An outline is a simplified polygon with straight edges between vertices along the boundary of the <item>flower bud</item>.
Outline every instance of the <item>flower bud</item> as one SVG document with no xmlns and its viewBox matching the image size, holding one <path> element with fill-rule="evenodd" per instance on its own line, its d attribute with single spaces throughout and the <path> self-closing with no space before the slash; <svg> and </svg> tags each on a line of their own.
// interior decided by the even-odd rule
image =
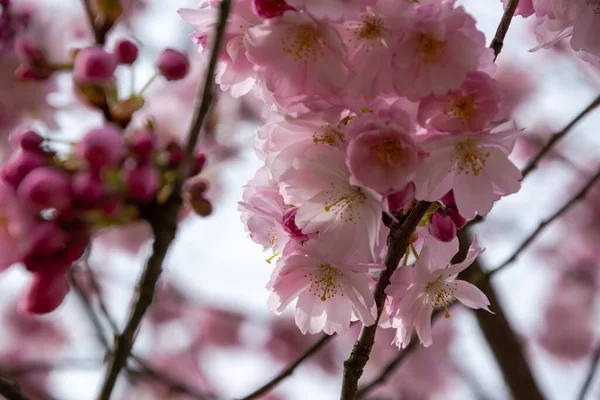
<svg viewBox="0 0 600 400">
<path fill-rule="evenodd" d="M 41 68 L 42 69 L 46 69 L 48 63 L 46 54 L 43 48 L 38 43 L 27 37 L 21 36 L 15 39 L 15 50 L 22 63 L 35 69 Z"/>
<path fill-rule="evenodd" d="M 119 64 L 132 65 L 136 60 L 138 56 L 138 49 L 137 45 L 133 42 L 126 39 L 122 39 L 117 42 L 113 51 Z"/>
<path fill-rule="evenodd" d="M 88 171 L 80 171 L 73 176 L 72 183 L 72 187 L 73 193 L 77 200 L 87 207 L 91 207 L 99 203 L 104 198 L 104 186 L 98 175 Z"/>
<path fill-rule="evenodd" d="M 2 179 L 11 185 L 16 188 L 21 182 L 30 172 L 47 164 L 46 160 L 41 154 L 28 151 L 22 151 L 15 154 L 2 169 Z"/>
<path fill-rule="evenodd" d="M 117 66 L 117 59 L 114 55 L 107 52 L 101 47 L 88 47 L 81 50 L 76 54 L 73 71 L 73 77 L 76 83 L 81 84 L 101 84 L 112 78 Z"/>
<path fill-rule="evenodd" d="M 283 0 L 252 0 L 252 7 L 255 13 L 259 16 L 263 18 L 272 18 L 283 15 L 284 11 L 294 9 L 290 6 Z"/>
<path fill-rule="evenodd" d="M 207 158 L 205 154 L 204 153 L 200 153 L 195 156 L 194 161 L 190 175 L 193 176 L 198 175 L 203 169 L 206 163 Z"/>
<path fill-rule="evenodd" d="M 166 162 L 166 166 L 173 169 L 178 168 L 181 164 L 184 158 L 184 153 L 181 147 L 178 143 L 174 141 L 170 141 L 166 146 L 167 157 Z"/>
<path fill-rule="evenodd" d="M 413 202 L 414 194 L 414 186 L 412 183 L 408 183 L 402 190 L 391 194 L 387 197 L 389 210 L 391 211 L 400 212 Z"/>
<path fill-rule="evenodd" d="M 42 151 L 41 146 L 44 141 L 44 138 L 32 130 L 26 130 L 19 135 L 19 144 L 23 150 L 27 150 L 33 152 L 38 152 Z"/>
<path fill-rule="evenodd" d="M 456 226 L 457 230 L 463 228 L 465 225 L 467 221 L 458 211 L 455 207 L 447 207 L 446 211 L 448 215 L 452 218 L 453 221 Z"/>
<path fill-rule="evenodd" d="M 125 142 L 119 130 L 115 127 L 111 125 L 104 126 L 90 130 L 77 145 L 77 152 L 83 159 L 87 160 L 91 168 L 97 171 L 105 167 L 115 166 L 119 164 L 125 153 Z"/>
<path fill-rule="evenodd" d="M 58 170 L 51 167 L 42 167 L 34 170 L 25 177 L 18 188 L 18 193 L 19 199 L 37 211 L 50 208 L 52 209 L 63 210 L 69 208 L 72 202 L 71 187 L 69 176 Z"/>
<path fill-rule="evenodd" d="M 21 80 L 44 80 L 48 78 L 51 74 L 51 70 L 47 69 L 41 69 L 35 68 L 26 64 L 20 64 L 15 70 L 13 75 L 16 79 Z"/>
<path fill-rule="evenodd" d="M 447 193 L 440 199 L 443 204 L 448 207 L 456 207 L 456 201 L 454 195 L 453 190 L 451 190 Z"/>
<path fill-rule="evenodd" d="M 138 202 L 146 203 L 155 198 L 159 183 L 159 176 L 157 172 L 150 163 L 145 162 L 141 162 L 132 169 L 126 171 L 124 181 L 128 190 L 128 196 Z"/>
<path fill-rule="evenodd" d="M 187 75 L 189 68 L 189 61 L 186 55 L 174 49 L 166 48 L 160 55 L 157 62 L 157 67 L 161 75 L 162 75 L 169 81 L 178 80 L 182 79 Z"/>
<path fill-rule="evenodd" d="M 129 151 L 143 161 L 147 161 L 151 158 L 156 146 L 156 138 L 150 131 L 143 129 L 136 131 L 129 145 Z"/>
<path fill-rule="evenodd" d="M 437 239 L 443 242 L 449 242 L 453 240 L 457 233 L 456 224 L 455 226 L 454 222 L 451 217 L 441 210 L 437 210 L 430 218 L 429 225 L 429 230 L 432 236 Z"/>
<path fill-rule="evenodd" d="M 65 274 L 60 274 L 44 273 L 40 272 L 33 275 L 33 279 L 26 293 L 19 301 L 19 307 L 20 311 L 25 313 L 42 314 L 48 313 L 54 311 L 63 301 L 66 295 L 69 291 L 69 284 Z"/>
<path fill-rule="evenodd" d="M 300 241 L 304 241 L 310 238 L 300 230 L 295 223 L 295 217 L 299 207 L 295 207 L 288 210 L 283 214 L 282 219 L 282 224 L 285 230 L 289 233 L 290 237 L 296 240 Z"/>
</svg>

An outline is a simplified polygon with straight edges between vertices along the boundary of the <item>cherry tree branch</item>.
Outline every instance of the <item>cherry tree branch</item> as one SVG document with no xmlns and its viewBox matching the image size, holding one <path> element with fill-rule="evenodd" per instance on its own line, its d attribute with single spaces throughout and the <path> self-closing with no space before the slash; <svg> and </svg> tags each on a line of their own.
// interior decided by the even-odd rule
<svg viewBox="0 0 600 400">
<path fill-rule="evenodd" d="M 519 3 L 519 0 L 510 0 L 508 5 L 505 10 L 496 32 L 490 46 L 494 51 L 496 59 L 501 51 L 503 47 L 505 38 Z"/>
<path fill-rule="evenodd" d="M 419 344 L 418 338 L 412 337 L 410 342 L 407 347 L 399 351 L 397 355 L 385 365 L 377 376 L 371 381 L 360 388 L 357 393 L 357 399 L 363 399 L 371 391 L 378 386 L 386 382 L 407 357 Z"/>
<path fill-rule="evenodd" d="M 341 400 L 355 400 L 358 389 L 358 382 L 368 361 L 375 339 L 375 335 L 379 319 L 385 303 L 385 289 L 389 284 L 390 278 L 397 267 L 409 244 L 410 237 L 430 206 L 430 202 L 420 201 L 415 206 L 403 223 L 392 223 L 388 237 L 388 250 L 384 262 L 386 268 L 379 276 L 374 294 L 377 311 L 377 317 L 375 323 L 370 326 L 363 326 L 359 337 L 355 344 L 349 357 L 345 362 L 341 394 Z"/>
<path fill-rule="evenodd" d="M 600 363 L 600 344 L 595 351 L 592 358 L 590 367 L 583 385 L 580 390 L 577 399 L 580 400 L 585 400 L 590 389 L 599 365 Z"/>
<path fill-rule="evenodd" d="M 503 269 L 516 260 L 523 251 L 528 247 L 530 243 L 534 241 L 544 228 L 562 215 L 584 197 L 590 189 L 600 178 L 600 170 L 598 170 L 586 183 L 575 196 L 566 202 L 563 206 L 547 219 L 541 222 L 533 233 L 524 240 L 508 259 L 497 268 L 486 273 L 484 277 L 488 279 Z"/>
<path fill-rule="evenodd" d="M 500 267 L 486 273 L 480 268 L 475 268 L 478 264 L 470 267 L 467 271 L 471 271 L 469 276 L 467 277 L 470 282 L 475 284 L 481 289 L 484 283 L 488 282 L 491 277 L 517 259 L 519 255 L 541 232 L 544 228 L 560 216 L 585 196 L 588 191 L 600 178 L 600 169 L 594 176 L 590 178 L 578 193 L 570 199 L 556 212 L 546 220 L 541 223 L 538 227 L 519 247 L 508 260 L 503 263 Z M 375 379 L 360 390 L 360 395 L 364 397 L 368 393 L 374 388 L 387 380 L 410 352 L 415 348 L 410 346 L 410 347 L 399 353 L 382 371 Z M 600 347 L 595 355 L 593 365 L 597 364 L 600 360 Z M 497 302 L 492 302 L 498 311 L 501 305 Z M 436 318 L 438 314 L 435 312 L 433 318 Z M 596 371 L 589 371 L 592 375 Z M 451 307 L 458 303 L 452 303 Z M 595 361 L 598 356 L 598 362 Z"/>
<path fill-rule="evenodd" d="M 572 128 L 588 114 L 600 105 L 600 96 L 598 96 L 581 112 L 559 132 L 554 134 L 543 147 L 528 163 L 522 171 L 523 179 L 538 166 L 538 164 L 543 157 L 550 151 L 556 142 L 557 142 L 569 133 Z"/>
<path fill-rule="evenodd" d="M 22 391 L 18 383 L 17 382 L 0 377 L 0 394 L 7 400 L 30 400 Z"/>
<path fill-rule="evenodd" d="M 255 391 L 239 400 L 249 400 L 256 399 L 270 391 L 283 380 L 293 374 L 296 368 L 307 359 L 313 355 L 334 337 L 334 335 L 323 335 L 323 337 L 317 341 L 303 353 L 280 372 L 277 376 Z"/>
<path fill-rule="evenodd" d="M 129 316 L 123 332 L 115 337 L 113 351 L 110 357 L 109 364 L 101 388 L 98 400 L 109 400 L 120 372 L 127 362 L 141 322 L 153 299 L 156 284 L 162 271 L 162 265 L 171 244 L 175 237 L 177 229 L 177 217 L 182 201 L 180 192 L 183 182 L 189 173 L 192 162 L 194 149 L 197 142 L 203 122 L 212 102 L 214 95 L 214 77 L 217 60 L 219 55 L 231 6 L 231 0 L 222 0 L 220 4 L 219 18 L 216 26 L 209 64 L 205 76 L 204 84 L 200 89 L 186 148 L 186 152 L 180 176 L 172 194 L 165 204 L 153 204 L 150 210 L 143 214 L 150 225 L 154 235 L 154 241 L 151 255 L 139 280 L 134 298 L 130 306 Z"/>
</svg>

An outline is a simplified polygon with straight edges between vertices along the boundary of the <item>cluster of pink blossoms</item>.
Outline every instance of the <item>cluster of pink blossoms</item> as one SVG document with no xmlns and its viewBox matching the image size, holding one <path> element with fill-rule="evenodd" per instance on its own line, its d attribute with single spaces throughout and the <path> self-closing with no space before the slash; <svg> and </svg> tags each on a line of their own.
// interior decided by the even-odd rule
<svg viewBox="0 0 600 400">
<path fill-rule="evenodd" d="M 536 25 L 536 35 L 541 48 L 548 48 L 553 46 L 564 39 L 569 38 L 571 48 L 576 52 L 581 52 L 582 57 L 597 64 L 600 59 L 600 0 L 521 0 L 517 8 L 516 14 L 524 17 L 537 16 L 539 20 Z M 509 0 L 502 0 L 506 8 Z"/>
<path fill-rule="evenodd" d="M 416 200 L 434 202 L 422 224 L 429 227 L 419 231 L 405 260 L 415 262 L 397 269 L 387 290 L 386 316 L 380 324 L 398 328 L 397 343 L 406 346 L 414 327 L 425 346 L 431 344 L 430 323 L 432 311 L 457 299 L 471 308 L 487 308 L 488 300 L 474 285 L 454 278 L 481 253 L 475 242 L 465 262 L 448 266 L 458 247 L 456 232 L 471 218 L 489 213 L 495 200 L 519 190 L 521 173 L 508 159 L 518 132 L 511 121 L 505 122 L 502 94 L 494 79 L 493 51 L 486 47 L 484 34 L 476 29 L 474 18 L 453 1 L 400 2 L 389 0 L 351 0 L 309 1 L 237 0 L 234 5 L 215 81 L 234 96 L 253 95 L 265 103 L 266 124 L 259 128 L 254 147 L 265 164 L 247 186 L 239 210 L 252 239 L 274 254 L 266 261 L 277 264 L 267 287 L 270 292 L 269 309 L 279 314 L 296 298 L 296 322 L 303 333 L 344 333 L 354 319 L 372 325 L 377 319 L 373 290 L 376 272 L 386 268 L 381 264 L 389 228 L 381 221 L 385 213 L 394 217 L 410 210 Z M 196 26 L 192 38 L 205 52 L 214 26 L 218 1 L 203 1 L 197 9 L 180 10 L 181 17 Z"/>
</svg>

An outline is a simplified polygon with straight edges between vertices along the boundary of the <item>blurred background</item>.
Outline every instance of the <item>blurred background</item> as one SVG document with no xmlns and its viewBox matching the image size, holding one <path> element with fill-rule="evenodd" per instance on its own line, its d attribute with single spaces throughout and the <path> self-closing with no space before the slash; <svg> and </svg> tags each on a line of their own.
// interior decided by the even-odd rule
<svg viewBox="0 0 600 400">
<path fill-rule="evenodd" d="M 250 96 L 236 100 L 221 92 L 202 143 L 209 161 L 203 173 L 209 184 L 213 213 L 207 217 L 187 216 L 168 255 L 157 296 L 135 342 L 134 353 L 162 377 L 184 383 L 194 391 L 226 399 L 242 397 L 259 388 L 321 336 L 302 335 L 294 325 L 292 306 L 280 318 L 266 312 L 267 284 L 271 271 L 259 246 L 250 240 L 240 220 L 237 204 L 245 184 L 261 165 L 252 148 L 254 132 L 261 119 L 260 104 Z M 133 290 L 149 251 L 150 230 L 142 224 L 104 233 L 95 239 L 88 259 L 74 270 L 78 285 L 58 310 L 41 318 L 19 315 L 15 301 L 30 277 L 21 268 L 11 268 L 0 275 L 0 375 L 16 379 L 35 399 L 86 400 L 95 398 L 102 378 L 105 349 L 98 332 L 112 332 L 101 312 L 103 306 L 116 324 L 122 327 Z M 495 275 L 492 282 L 509 321 L 523 347 L 539 387 L 548 399 L 576 399 L 587 375 L 595 348 L 600 347 L 598 301 L 598 270 L 600 266 L 600 186 L 564 216 L 549 226 L 512 266 Z M 512 156 L 520 168 L 539 150 L 551 134 L 563 128 L 599 94 L 600 69 L 575 57 L 565 48 L 528 52 L 537 45 L 531 20 L 515 17 L 498 63 L 498 78 L 518 125 L 525 130 Z M 539 224 L 572 197 L 600 167 L 600 111 L 591 114 L 548 154 L 538 169 L 525 180 L 521 192 L 498 202 L 490 215 L 473 229 L 487 250 L 480 260 L 484 270 L 498 267 Z M 509 399 L 510 394 L 472 311 L 457 307 L 450 318 L 434 323 L 434 345 L 427 349 L 416 347 L 387 382 L 369 394 L 368 399 Z M 126 36 L 140 44 L 141 57 L 133 69 L 119 70 L 121 83 L 140 89 L 153 74 L 153 63 L 164 46 L 188 51 L 194 64 L 187 79 L 174 83 L 156 81 L 147 90 L 147 103 L 139 114 L 139 122 L 151 117 L 164 135 L 181 138 L 186 134 L 204 61 L 189 38 L 192 28 L 177 15 L 177 8 L 197 6 L 194 0 L 127 0 L 124 21 L 109 35 L 109 43 Z M 25 113 L 16 118 L 4 96 L 0 102 L 0 129 L 4 143 L 10 129 L 32 122 L 60 144 L 75 139 L 102 121 L 101 115 L 74 102 L 69 76 L 59 76 L 56 81 L 19 88 Z M 263 399 L 272 400 L 326 400 L 339 398 L 341 369 L 359 332 L 355 325 L 347 336 L 333 339 Z M 18 7 L 31 8 L 57 58 L 65 57 L 70 47 L 89 43 L 90 36 L 79 0 L 12 0 Z M 132 362 L 132 371 L 120 378 L 114 399 L 201 399 L 181 393 Z M 490 42 L 502 13 L 501 1 L 459 0 L 474 17 Z M 391 344 L 393 333 L 381 329 L 363 382 L 371 380 L 399 351 Z M 0 82 L 4 91 L 10 87 L 10 57 L 0 55 Z M 589 392 L 588 399 L 600 399 L 600 377 Z M 101 320 L 90 319 L 89 304 Z"/>
</svg>

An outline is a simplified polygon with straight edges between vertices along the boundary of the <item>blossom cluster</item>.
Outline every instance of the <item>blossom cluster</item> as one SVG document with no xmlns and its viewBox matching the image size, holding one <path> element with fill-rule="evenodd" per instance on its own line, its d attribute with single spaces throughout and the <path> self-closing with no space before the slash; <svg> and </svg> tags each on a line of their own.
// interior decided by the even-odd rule
<svg viewBox="0 0 600 400">
<path fill-rule="evenodd" d="M 11 71 L 7 75 L 22 89 L 32 87 L 39 91 L 55 87 L 56 74 L 70 73 L 73 93 L 78 102 L 71 107 L 82 106 L 104 116 L 104 123 L 87 130 L 80 141 L 71 142 L 56 135 L 59 126 L 53 123 L 56 111 L 47 105 L 42 106 L 52 115 L 48 122 L 34 127 L 24 123 L 23 114 L 31 104 L 23 105 L 17 96 L 12 107 L 2 107 L 0 126 L 11 132 L 9 155 L 0 168 L 0 272 L 19 262 L 33 275 L 30 284 L 19 303 L 21 310 L 30 313 L 46 313 L 58 308 L 69 290 L 68 274 L 73 264 L 83 257 L 93 238 L 113 227 L 127 226 L 137 221 L 148 221 L 160 206 L 168 201 L 180 187 L 180 175 L 185 156 L 180 134 L 166 134 L 164 125 L 147 114 L 143 120 L 139 117 L 147 99 L 144 92 L 157 76 L 170 82 L 186 78 L 190 68 L 188 56 L 168 47 L 157 56 L 155 63 L 156 73 L 143 89 L 122 93 L 117 76 L 120 69 L 132 69 L 138 58 L 139 49 L 136 43 L 127 39 L 116 40 L 110 46 L 99 44 L 71 48 L 66 60 L 55 62 L 55 51 L 38 31 L 45 27 L 38 9 L 8 0 L 1 3 L 0 50 Z M 181 214 L 186 215 L 192 210 L 203 217 L 210 214 L 213 208 L 207 197 L 208 183 L 197 175 L 203 170 L 207 157 L 205 153 L 196 149 L 182 193 L 175 193 L 182 196 L 186 206 Z M 125 11 L 120 2 L 112 3 L 96 2 L 92 12 L 103 16 L 103 26 L 94 28 L 106 34 Z M 7 87 L 0 100 L 13 100 L 13 87 Z M 45 103 L 47 94 L 24 92 Z"/>
<path fill-rule="evenodd" d="M 596 0 L 524 0 L 519 2 L 516 13 L 524 18 L 534 15 L 538 18 L 535 31 L 539 45 L 538 49 L 552 47 L 564 39 L 568 38 L 572 49 L 576 52 L 580 52 L 584 59 L 597 62 L 600 57 L 600 1 Z M 502 0 L 506 8 L 509 0 Z"/>
<path fill-rule="evenodd" d="M 481 253 L 475 242 L 466 262 L 448 267 L 451 257 L 458 251 L 456 233 L 468 219 L 489 213 L 495 200 L 519 191 L 521 174 L 508 158 L 518 131 L 503 112 L 503 96 L 494 78 L 494 54 L 466 10 L 451 0 L 400 2 L 388 0 L 277 1 L 269 0 L 239 0 L 234 4 L 215 82 L 235 96 L 250 95 L 264 102 L 265 125 L 259 128 L 253 148 L 265 164 L 246 187 L 239 210 L 252 239 L 274 254 L 266 262 L 277 262 L 267 287 L 271 294 L 268 307 L 279 314 L 296 298 L 296 322 L 303 333 L 343 333 L 356 318 L 368 326 L 378 319 L 373 293 L 375 273 L 382 270 L 389 229 L 382 221 L 385 213 L 395 220 L 420 200 L 434 203 L 421 225 L 428 225 L 414 236 L 404 265 L 397 270 L 387 291 L 386 317 L 380 323 L 398 328 L 397 343 L 406 346 L 414 327 L 425 345 L 430 345 L 430 319 L 432 311 L 456 299 L 473 308 L 487 308 L 488 300 L 474 285 L 453 279 Z M 218 1 L 202 1 L 197 9 L 181 9 L 179 15 L 196 27 L 191 39 L 205 52 L 213 30 Z"/>
</svg>

